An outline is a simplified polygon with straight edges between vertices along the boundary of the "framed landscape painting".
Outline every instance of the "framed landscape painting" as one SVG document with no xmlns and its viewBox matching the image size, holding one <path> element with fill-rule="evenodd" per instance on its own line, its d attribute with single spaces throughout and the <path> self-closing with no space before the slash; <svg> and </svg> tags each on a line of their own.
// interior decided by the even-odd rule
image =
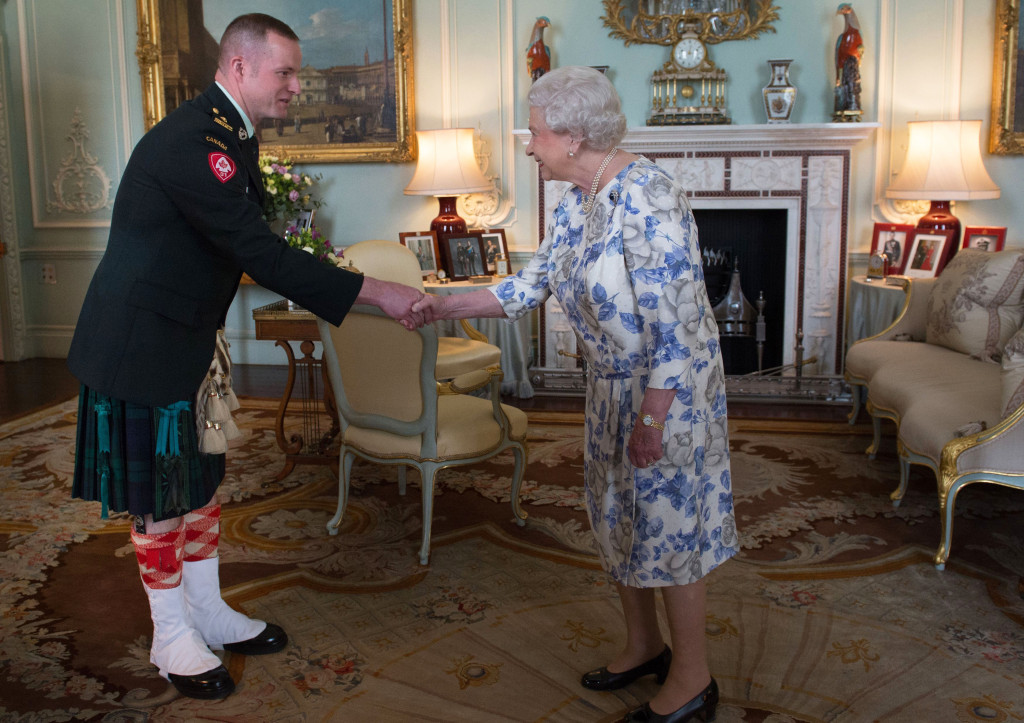
<svg viewBox="0 0 1024 723">
<path fill-rule="evenodd" d="M 1020 12 L 1020 0 L 996 0 L 996 17 L 995 48 L 989 148 L 990 153 L 1007 155 L 1024 154 L 1024 93 L 1019 82 L 1021 46 L 1024 41 L 1024 16 Z"/>
<path fill-rule="evenodd" d="M 293 162 L 353 162 L 408 161 L 414 158 L 413 59 L 411 0 L 252 0 L 243 6 L 233 0 L 138 0 L 138 55 L 142 79 L 145 126 L 147 130 L 178 105 L 204 91 L 214 80 L 220 36 L 231 20 L 243 13 L 262 12 L 286 22 L 299 36 L 303 57 L 299 78 L 301 93 L 290 102 L 288 120 L 265 119 L 257 130 L 263 152 L 289 158 Z"/>
</svg>

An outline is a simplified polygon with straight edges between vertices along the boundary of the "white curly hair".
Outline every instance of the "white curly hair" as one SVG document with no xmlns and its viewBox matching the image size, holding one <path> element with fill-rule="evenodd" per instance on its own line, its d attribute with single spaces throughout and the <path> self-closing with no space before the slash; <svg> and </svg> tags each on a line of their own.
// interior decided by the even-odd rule
<svg viewBox="0 0 1024 723">
<path fill-rule="evenodd" d="M 627 125 L 618 94 L 606 76 L 598 70 L 584 66 L 562 66 L 546 73 L 533 83 L 528 95 L 529 106 L 541 108 L 546 123 L 551 130 L 557 133 L 568 133 L 582 139 L 582 143 L 597 151 L 608 150 L 619 143 L 626 133 Z"/>
</svg>

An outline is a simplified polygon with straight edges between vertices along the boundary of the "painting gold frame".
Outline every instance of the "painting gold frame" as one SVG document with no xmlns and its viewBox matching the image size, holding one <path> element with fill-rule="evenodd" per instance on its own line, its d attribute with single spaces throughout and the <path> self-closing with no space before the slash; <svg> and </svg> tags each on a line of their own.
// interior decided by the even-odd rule
<svg viewBox="0 0 1024 723">
<path fill-rule="evenodd" d="M 389 38 L 394 58 L 392 92 L 394 96 L 395 118 L 394 141 L 362 141 L 292 145 L 276 141 L 272 133 L 264 133 L 261 145 L 263 150 L 287 158 L 296 163 L 381 162 L 402 162 L 415 160 L 415 147 L 413 75 L 412 0 L 392 0 L 393 37 Z M 161 47 L 161 29 L 160 0 L 137 0 L 138 38 L 136 53 L 141 75 L 145 129 L 149 131 L 167 112 L 165 97 L 165 76 L 162 59 L 169 49 Z M 288 0 L 254 0 L 245 7 L 247 12 L 264 12 L 273 15 L 275 6 Z M 343 0 L 324 1 L 324 6 L 339 5 Z"/>
<path fill-rule="evenodd" d="M 1004 155 L 1024 154 L 1024 97 L 1019 98 L 1016 90 L 1021 38 L 1020 0 L 997 0 L 992 112 L 989 149 L 990 153 Z M 1021 109 L 1020 118 L 1016 113 Z"/>
</svg>

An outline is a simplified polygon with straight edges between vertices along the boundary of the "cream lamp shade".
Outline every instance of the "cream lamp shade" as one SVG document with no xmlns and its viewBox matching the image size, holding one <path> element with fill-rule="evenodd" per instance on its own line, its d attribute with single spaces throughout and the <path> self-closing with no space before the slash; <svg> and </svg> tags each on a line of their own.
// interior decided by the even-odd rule
<svg viewBox="0 0 1024 723">
<path fill-rule="evenodd" d="M 451 128 L 427 131 L 417 131 L 418 157 L 415 173 L 404 193 L 408 195 L 450 196 L 488 191 L 493 188 L 492 182 L 484 176 L 476 160 L 472 128 Z"/>
<path fill-rule="evenodd" d="M 917 227 L 918 231 L 954 231 L 949 256 L 955 254 L 959 245 L 961 224 L 950 208 L 950 202 L 999 198 L 1000 190 L 987 173 L 982 160 L 980 148 L 981 120 L 954 121 L 910 121 L 908 149 L 903 167 L 886 192 L 887 198 L 931 201 L 929 211 L 918 220 Z"/>
<path fill-rule="evenodd" d="M 999 198 L 1000 190 L 987 173 L 980 154 L 980 135 L 982 120 L 962 121 L 922 121 L 909 123 L 909 142 L 906 158 L 902 168 L 895 180 L 885 192 L 888 198 L 912 200 L 971 200 Z"/>
</svg>

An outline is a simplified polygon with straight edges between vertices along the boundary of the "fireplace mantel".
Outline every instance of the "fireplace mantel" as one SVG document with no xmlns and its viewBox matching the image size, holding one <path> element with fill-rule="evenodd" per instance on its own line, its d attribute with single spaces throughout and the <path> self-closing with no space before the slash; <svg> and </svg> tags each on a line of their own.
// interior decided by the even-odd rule
<svg viewBox="0 0 1024 723">
<path fill-rule="evenodd" d="M 794 340 L 790 348 L 784 349 L 783 362 L 795 363 L 797 337 L 802 334 L 803 358 L 816 357 L 816 361 L 804 367 L 803 374 L 824 376 L 841 375 L 843 340 L 843 308 L 846 281 L 851 149 L 877 129 L 878 123 L 728 125 L 630 128 L 619 147 L 647 156 L 671 173 L 686 190 L 694 208 L 778 208 L 787 210 L 787 299 L 784 314 L 785 338 Z M 538 183 L 538 207 L 539 237 L 543 239 L 550 210 L 561 194 L 564 182 Z M 543 348 L 549 344 L 543 341 L 538 367 L 564 367 L 555 356 Z M 516 130 L 514 135 L 524 144 L 529 141 L 529 130 Z"/>
<path fill-rule="evenodd" d="M 776 124 L 633 127 L 629 128 L 621 146 L 633 151 L 658 150 L 717 150 L 734 149 L 763 151 L 768 150 L 837 150 L 850 149 L 869 136 L 881 124 L 875 123 L 824 123 L 820 124 Z M 513 132 L 524 146 L 529 140 L 530 134 L 527 129 L 518 129 Z"/>
<path fill-rule="evenodd" d="M 826 123 L 822 124 L 778 124 L 635 127 L 628 130 L 623 146 L 635 151 L 648 149 L 663 150 L 670 148 L 677 150 L 735 149 L 750 150 L 833 150 L 850 149 L 869 136 L 880 125 L 876 123 Z"/>
</svg>

